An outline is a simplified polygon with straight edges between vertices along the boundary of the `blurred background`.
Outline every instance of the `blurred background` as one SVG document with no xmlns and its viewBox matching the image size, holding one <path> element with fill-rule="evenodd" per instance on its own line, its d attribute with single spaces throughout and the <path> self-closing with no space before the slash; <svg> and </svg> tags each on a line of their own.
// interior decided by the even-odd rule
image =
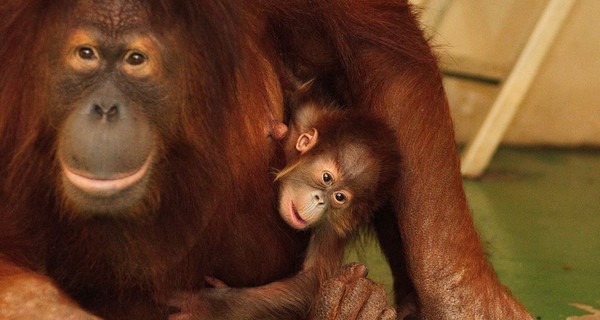
<svg viewBox="0 0 600 320">
<path fill-rule="evenodd" d="M 419 10 L 422 25 L 441 61 L 445 84 L 455 126 L 457 143 L 461 146 L 461 159 L 466 191 L 476 224 L 493 265 L 501 280 L 537 319 L 600 319 L 600 27 L 600 0 L 412 0 Z M 391 293 L 391 277 L 375 243 L 369 243 L 361 250 L 350 250 L 347 260 L 360 260 L 368 264 L 372 278 L 385 284 Z"/>
<path fill-rule="evenodd" d="M 540 18 L 549 4 L 548 0 L 415 0 L 421 7 L 421 20 L 441 60 L 443 69 L 446 74 L 445 83 L 448 96 L 452 109 L 458 143 L 467 143 L 474 137 L 502 87 L 503 81 L 508 78 Z M 563 147 L 600 146 L 600 0 L 575 0 L 541 62 L 540 66 L 502 141 L 506 144 L 524 146 L 558 146 Z M 559 11 L 566 11 L 568 7 L 558 7 Z"/>
</svg>

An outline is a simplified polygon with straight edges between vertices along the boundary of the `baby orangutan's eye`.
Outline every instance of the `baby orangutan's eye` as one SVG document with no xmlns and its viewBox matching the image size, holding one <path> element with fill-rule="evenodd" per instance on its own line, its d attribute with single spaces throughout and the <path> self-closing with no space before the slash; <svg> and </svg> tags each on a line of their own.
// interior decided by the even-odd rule
<svg viewBox="0 0 600 320">
<path fill-rule="evenodd" d="M 334 194 L 334 198 L 336 202 L 336 203 L 340 204 L 344 204 L 345 203 L 347 199 L 346 195 L 342 192 L 337 192 Z"/>
<path fill-rule="evenodd" d="M 326 186 L 327 185 L 331 185 L 331 184 L 333 181 L 333 176 L 328 172 L 324 172 L 322 175 L 322 179 Z"/>
</svg>

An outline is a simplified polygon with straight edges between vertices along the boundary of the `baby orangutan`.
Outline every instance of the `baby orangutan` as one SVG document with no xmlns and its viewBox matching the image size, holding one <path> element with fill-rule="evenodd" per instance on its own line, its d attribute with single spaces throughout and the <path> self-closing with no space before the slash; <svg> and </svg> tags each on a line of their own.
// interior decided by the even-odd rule
<svg viewBox="0 0 600 320">
<path fill-rule="evenodd" d="M 214 305 L 221 305 L 226 302 L 237 301 L 218 308 L 221 312 L 227 309 L 227 315 L 221 314 L 212 318 L 252 319 L 257 316 L 266 319 L 265 314 L 271 314 L 273 319 L 286 318 L 305 318 L 307 310 L 311 310 L 313 319 L 325 318 L 307 297 L 313 297 L 324 281 L 330 278 L 340 267 L 346 243 L 355 235 L 361 225 L 366 225 L 375 211 L 391 198 L 389 193 L 397 177 L 395 169 L 399 156 L 394 139 L 395 134 L 380 121 L 372 116 L 350 109 L 343 110 L 328 103 L 309 91 L 310 82 L 289 95 L 288 104 L 292 112 L 289 129 L 279 123 L 273 136 L 276 140 L 287 134 L 284 143 L 287 165 L 277 175 L 275 180 L 279 185 L 280 198 L 279 211 L 285 222 L 295 229 L 312 231 L 302 270 L 293 277 L 254 288 L 229 288 L 217 279 L 206 277 L 207 283 L 216 287 L 205 291 L 202 298 Z M 395 311 L 389 307 L 376 317 L 382 319 L 395 319 Z M 204 302 L 199 309 L 212 309 Z M 182 308 L 184 312 L 190 304 L 189 300 Z M 186 319 L 180 313 L 178 319 Z M 182 307 L 181 301 L 175 306 Z"/>
<path fill-rule="evenodd" d="M 275 177 L 280 187 L 280 197 L 279 212 L 283 219 L 292 227 L 299 230 L 313 229 L 302 271 L 314 270 L 320 283 L 332 276 L 332 273 L 340 267 L 345 245 L 350 237 L 356 234 L 357 229 L 368 222 L 373 214 L 389 197 L 389 191 L 398 176 L 394 169 L 399 160 L 398 151 L 393 147 L 395 134 L 376 118 L 354 110 L 344 110 L 330 106 L 318 98 L 310 95 L 303 87 L 291 95 L 289 104 L 292 109 L 292 118 L 285 148 L 288 165 Z"/>
</svg>

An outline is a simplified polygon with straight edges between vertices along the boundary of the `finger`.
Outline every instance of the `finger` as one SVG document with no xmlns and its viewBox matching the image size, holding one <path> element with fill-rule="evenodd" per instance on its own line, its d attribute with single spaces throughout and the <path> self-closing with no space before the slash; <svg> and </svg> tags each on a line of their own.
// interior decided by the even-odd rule
<svg viewBox="0 0 600 320">
<path fill-rule="evenodd" d="M 346 286 L 346 292 L 342 300 L 337 318 L 335 319 L 356 319 L 361 309 L 371 294 L 372 289 L 372 285 L 371 281 L 364 278 L 359 278 L 355 282 L 350 284 Z"/>
<path fill-rule="evenodd" d="M 206 283 L 214 288 L 227 288 L 228 286 L 222 281 L 218 279 L 213 277 L 205 276 L 205 281 Z"/>
<path fill-rule="evenodd" d="M 173 314 L 168 316 L 168 320 L 191 320 L 193 319 L 191 314 L 189 313 L 176 313 L 178 314 Z"/>
<path fill-rule="evenodd" d="M 376 319 L 381 320 L 396 320 L 397 318 L 397 314 L 394 308 L 387 308 L 387 309 L 383 311 L 379 317 Z M 374 319 L 376 318 L 371 318 Z"/>
<path fill-rule="evenodd" d="M 310 319 L 317 319 L 322 320 L 329 319 L 333 319 L 339 307 L 340 301 L 344 295 L 345 288 L 345 284 L 343 282 L 333 279 L 335 280 L 331 280 L 325 281 L 321 288 L 321 291 L 318 299 L 315 305 L 312 318 Z"/>
<path fill-rule="evenodd" d="M 365 264 L 355 263 L 349 263 L 351 264 L 344 265 L 337 273 L 335 277 L 336 278 L 341 281 L 348 283 L 355 281 L 357 279 L 366 277 L 368 274 L 368 269 Z"/>
<path fill-rule="evenodd" d="M 284 124 L 280 122 L 276 121 L 274 121 L 272 125 L 273 126 L 272 131 L 272 137 L 276 140 L 280 140 L 284 138 L 287 135 L 288 131 L 288 127 Z"/>
<path fill-rule="evenodd" d="M 364 320 L 378 319 L 382 313 L 382 310 L 385 310 L 387 305 L 387 301 L 385 292 L 382 287 L 378 286 L 373 288 L 370 295 L 360 310 L 357 319 Z"/>
</svg>

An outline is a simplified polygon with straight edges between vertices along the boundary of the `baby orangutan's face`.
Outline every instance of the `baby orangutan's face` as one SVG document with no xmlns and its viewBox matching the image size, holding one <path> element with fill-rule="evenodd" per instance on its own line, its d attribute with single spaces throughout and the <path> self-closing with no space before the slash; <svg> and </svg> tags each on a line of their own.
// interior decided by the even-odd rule
<svg viewBox="0 0 600 320">
<path fill-rule="evenodd" d="M 284 220 L 292 227 L 298 229 L 304 229 L 319 222 L 326 213 L 333 210 L 346 209 L 351 203 L 352 193 L 344 187 L 343 175 L 333 158 L 325 156 L 317 156 L 306 162 L 302 162 L 279 179 L 281 184 L 279 212 Z"/>
</svg>

